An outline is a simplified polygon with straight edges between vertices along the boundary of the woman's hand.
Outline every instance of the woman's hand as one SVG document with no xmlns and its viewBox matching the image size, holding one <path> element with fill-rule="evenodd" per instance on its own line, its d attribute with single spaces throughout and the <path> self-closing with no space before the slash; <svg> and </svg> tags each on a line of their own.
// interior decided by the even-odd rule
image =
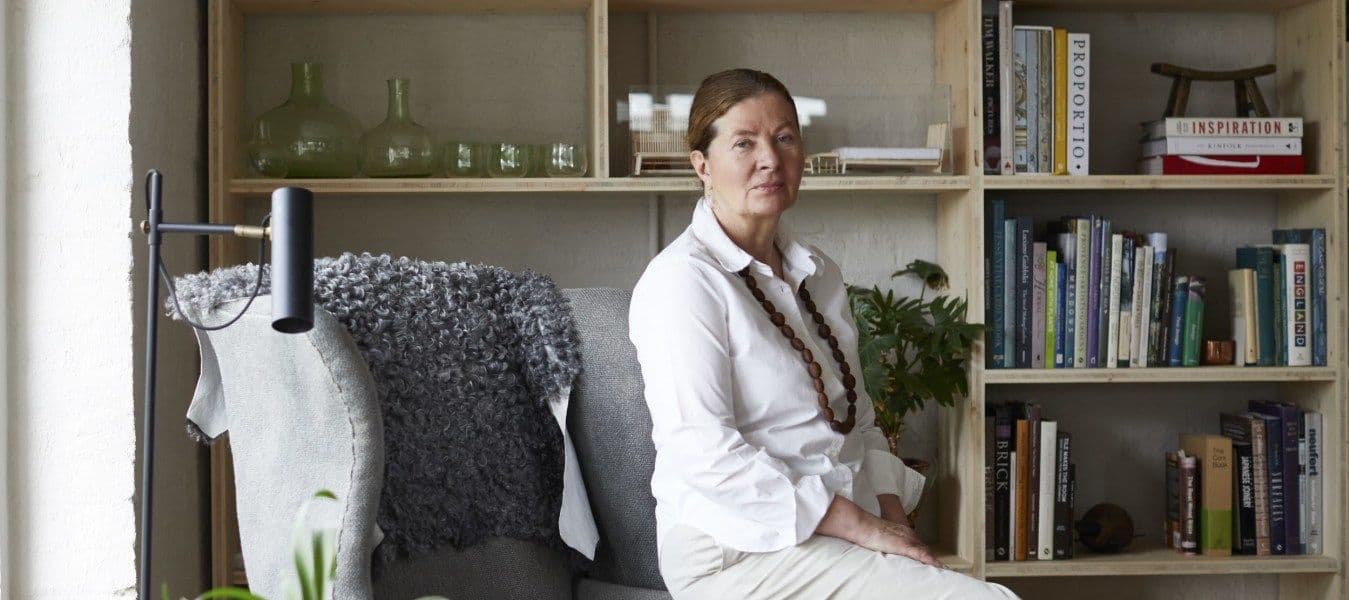
<svg viewBox="0 0 1349 600">
<path fill-rule="evenodd" d="M 868 513 L 849 500 L 841 496 L 835 496 L 823 519 L 817 527 L 816 533 L 841 538 L 863 547 L 879 552 L 900 555 L 939 568 L 946 568 L 921 541 L 914 530 L 906 524 L 892 522 Z"/>
<path fill-rule="evenodd" d="M 903 509 L 902 503 L 897 495 L 893 494 L 878 494 L 877 498 L 880 509 L 880 516 L 887 521 L 913 526 L 907 515 Z"/>
</svg>

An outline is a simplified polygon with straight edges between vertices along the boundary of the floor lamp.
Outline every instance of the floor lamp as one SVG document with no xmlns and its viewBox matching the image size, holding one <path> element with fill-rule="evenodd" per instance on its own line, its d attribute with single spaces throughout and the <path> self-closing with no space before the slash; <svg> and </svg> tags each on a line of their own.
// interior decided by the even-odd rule
<svg viewBox="0 0 1349 600">
<path fill-rule="evenodd" d="M 152 169 L 146 179 L 147 220 L 140 225 L 149 245 L 147 276 L 145 382 L 144 387 L 141 482 L 139 593 L 141 600 L 151 600 L 151 532 L 157 340 L 157 324 L 159 316 L 159 285 L 161 277 L 175 306 L 177 301 L 173 285 L 160 255 L 160 246 L 163 234 L 224 235 L 259 239 L 259 266 L 257 283 L 248 301 L 236 316 L 222 324 L 209 326 L 194 322 L 178 307 L 177 312 L 185 322 L 197 329 L 218 330 L 230 326 L 244 314 L 261 289 L 266 243 L 270 238 L 272 248 L 271 285 L 273 328 L 280 333 L 302 333 L 311 329 L 313 320 L 312 284 L 313 238 L 312 192 L 304 188 L 280 187 L 271 194 L 271 212 L 259 226 L 204 223 L 172 223 L 163 221 L 162 204 L 163 175 Z"/>
</svg>

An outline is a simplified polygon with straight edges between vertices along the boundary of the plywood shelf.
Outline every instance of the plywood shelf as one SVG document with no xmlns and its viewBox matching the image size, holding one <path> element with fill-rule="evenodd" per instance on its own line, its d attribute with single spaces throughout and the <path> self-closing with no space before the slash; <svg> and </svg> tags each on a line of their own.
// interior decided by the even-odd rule
<svg viewBox="0 0 1349 600">
<path fill-rule="evenodd" d="M 387 179 L 356 178 L 350 179 L 235 179 L 230 184 L 230 193 L 247 196 L 266 195 L 278 187 L 287 186 L 305 187 L 318 194 L 353 195 L 444 194 L 465 193 L 624 192 L 698 192 L 698 181 L 691 177 L 541 178 L 462 179 L 450 178 Z M 967 190 L 970 184 L 969 177 L 921 176 L 822 176 L 803 178 L 801 191 L 879 191 L 903 193 L 931 193 Z"/>
<path fill-rule="evenodd" d="M 1018 0 L 1016 8 L 1031 10 L 1057 10 L 1080 11 L 1084 10 L 1101 11 L 1108 10 L 1138 12 L 1275 12 L 1311 3 L 1315 0 L 1183 0 L 1178 2 L 1174 0 Z"/>
<path fill-rule="evenodd" d="M 1334 382 L 1338 371 L 1332 367 L 1268 367 L 1202 366 L 1196 367 L 1105 368 L 1043 369 L 992 369 L 984 371 L 983 378 L 986 384 L 1069 384 L 1092 383 L 1213 383 L 1236 382 L 1313 382 L 1317 381 Z"/>
<path fill-rule="evenodd" d="M 1269 190 L 1334 189 L 1337 184 L 1336 176 L 1313 175 L 1196 176 L 1104 175 L 1072 176 L 1029 175 L 987 176 L 983 178 L 983 186 L 990 190 Z"/>
<path fill-rule="evenodd" d="M 1185 556 L 1172 549 L 1154 545 L 1141 547 L 1117 554 L 1093 554 L 1079 548 L 1072 559 L 1044 561 L 1008 561 L 990 562 L 985 565 L 985 574 L 988 578 L 1170 575 L 1194 575 L 1308 573 L 1339 573 L 1340 565 L 1338 559 L 1326 556 L 1233 556 L 1229 557 Z"/>
<path fill-rule="evenodd" d="M 493 0 L 489 3 L 478 0 L 381 0 L 374 2 L 367 0 L 235 0 L 231 3 L 244 14 L 294 14 L 329 15 L 451 14 L 455 13 L 474 14 L 529 13 L 535 14 L 584 13 L 592 3 L 588 0 Z"/>
</svg>

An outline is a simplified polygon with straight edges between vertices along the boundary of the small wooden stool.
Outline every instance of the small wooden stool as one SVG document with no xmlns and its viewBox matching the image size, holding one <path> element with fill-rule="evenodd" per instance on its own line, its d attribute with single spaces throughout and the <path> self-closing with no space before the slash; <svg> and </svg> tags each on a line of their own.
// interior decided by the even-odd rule
<svg viewBox="0 0 1349 600">
<path fill-rule="evenodd" d="M 1276 66 L 1272 64 L 1241 70 L 1229 71 L 1206 71 L 1182 67 L 1166 63 L 1153 63 L 1151 67 L 1151 72 L 1174 78 L 1171 88 L 1164 117 L 1183 117 L 1186 109 L 1191 81 L 1230 81 L 1234 82 L 1237 117 L 1245 117 L 1252 116 L 1264 118 L 1270 117 L 1269 109 L 1263 99 L 1255 80 L 1256 77 L 1272 74 L 1276 71 Z"/>
</svg>

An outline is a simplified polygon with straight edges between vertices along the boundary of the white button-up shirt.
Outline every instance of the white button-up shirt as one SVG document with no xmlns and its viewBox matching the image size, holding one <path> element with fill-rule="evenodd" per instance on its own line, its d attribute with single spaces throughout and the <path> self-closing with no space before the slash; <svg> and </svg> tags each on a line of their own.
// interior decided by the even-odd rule
<svg viewBox="0 0 1349 600">
<path fill-rule="evenodd" d="M 784 257 L 784 281 L 775 277 L 768 265 L 753 258 L 725 234 L 705 197 L 698 201 L 690 226 L 652 261 L 633 290 L 629 319 L 631 340 L 636 348 L 645 384 L 645 398 L 652 416 L 656 461 L 652 480 L 659 543 L 676 523 L 695 527 L 732 549 L 753 552 L 773 551 L 799 544 L 811 536 L 837 493 L 851 499 L 870 513 L 880 514 L 876 494 L 897 494 L 906 511 L 916 505 L 924 479 L 891 454 L 884 436 L 874 423 L 874 408 L 863 386 L 855 325 L 839 266 L 816 247 L 801 244 L 781 222 L 775 240 Z M 825 390 L 837 420 L 846 419 L 847 403 L 839 366 L 795 292 L 803 282 L 840 345 L 856 380 L 856 425 L 847 436 L 833 431 L 820 413 L 813 384 L 801 356 L 773 323 L 736 272 L 749 265 L 759 287 L 784 317 L 821 366 Z"/>
</svg>

